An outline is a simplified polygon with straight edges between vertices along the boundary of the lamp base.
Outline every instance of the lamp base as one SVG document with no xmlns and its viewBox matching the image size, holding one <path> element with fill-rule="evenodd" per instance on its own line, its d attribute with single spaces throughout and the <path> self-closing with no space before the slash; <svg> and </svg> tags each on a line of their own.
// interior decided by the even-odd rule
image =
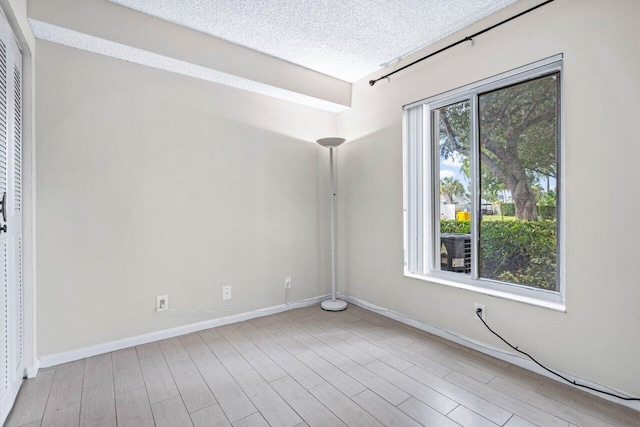
<svg viewBox="0 0 640 427">
<path fill-rule="evenodd" d="M 339 300 L 332 301 L 331 299 L 323 301 L 322 300 L 321 307 L 322 309 L 326 311 L 333 311 L 333 312 L 346 310 L 345 309 L 347 308 L 347 304 L 345 301 Z"/>
</svg>

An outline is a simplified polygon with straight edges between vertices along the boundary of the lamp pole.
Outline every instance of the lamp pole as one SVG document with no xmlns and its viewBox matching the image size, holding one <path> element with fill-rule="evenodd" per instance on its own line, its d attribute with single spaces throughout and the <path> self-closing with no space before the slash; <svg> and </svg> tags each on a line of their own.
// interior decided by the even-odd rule
<svg viewBox="0 0 640 427">
<path fill-rule="evenodd" d="M 334 148 L 345 142 L 345 139 L 332 137 L 320 139 L 316 142 L 321 146 L 329 148 L 330 166 L 330 202 L 331 250 L 331 264 L 332 286 L 332 296 L 330 300 L 326 300 L 321 303 L 321 307 L 325 310 L 330 311 L 341 311 L 347 309 L 347 303 L 336 298 L 337 290 L 336 257 L 335 204 L 336 193 L 335 184 L 334 157 Z"/>
</svg>

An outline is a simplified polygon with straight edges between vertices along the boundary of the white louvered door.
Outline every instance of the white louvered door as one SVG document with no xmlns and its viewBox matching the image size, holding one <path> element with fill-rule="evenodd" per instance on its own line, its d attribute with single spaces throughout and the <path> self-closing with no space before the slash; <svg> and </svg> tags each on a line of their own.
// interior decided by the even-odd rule
<svg viewBox="0 0 640 427">
<path fill-rule="evenodd" d="M 4 212 L 0 214 L 0 422 L 4 421 L 12 406 L 23 379 L 24 327 L 24 302 L 22 264 L 22 56 L 16 41 L 5 17 L 0 13 L 0 202 L 4 197 L 4 203 L 0 205 Z"/>
</svg>

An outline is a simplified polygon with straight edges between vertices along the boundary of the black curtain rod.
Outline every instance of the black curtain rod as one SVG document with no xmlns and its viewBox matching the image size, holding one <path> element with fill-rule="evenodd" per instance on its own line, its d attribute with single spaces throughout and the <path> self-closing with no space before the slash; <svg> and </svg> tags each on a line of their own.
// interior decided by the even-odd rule
<svg viewBox="0 0 640 427">
<path fill-rule="evenodd" d="M 379 81 L 389 77 L 399 72 L 420 62 L 447 50 L 467 41 L 473 41 L 474 38 L 487 32 L 495 28 L 522 16 L 539 8 L 554 1 L 555 0 L 548 0 L 511 17 L 473 34 L 438 50 L 414 61 L 392 72 L 380 77 L 377 79 L 369 81 L 370 86 L 374 86 Z"/>
</svg>

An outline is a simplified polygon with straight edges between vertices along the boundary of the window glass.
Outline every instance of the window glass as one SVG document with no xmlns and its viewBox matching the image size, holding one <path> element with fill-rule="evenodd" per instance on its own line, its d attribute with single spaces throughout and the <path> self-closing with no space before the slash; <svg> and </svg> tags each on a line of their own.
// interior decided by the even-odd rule
<svg viewBox="0 0 640 427">
<path fill-rule="evenodd" d="M 437 152 L 433 157 L 439 160 L 436 170 L 437 175 L 434 180 L 436 188 L 435 194 L 439 215 L 435 225 L 437 232 L 438 240 L 436 267 L 444 271 L 450 271 L 458 273 L 470 274 L 472 258 L 471 225 L 471 216 L 470 159 L 469 155 L 470 145 L 470 133 L 471 113 L 469 99 L 446 106 L 431 111 L 435 139 L 439 144 L 433 144 Z"/>
<path fill-rule="evenodd" d="M 551 290 L 557 290 L 557 238 L 556 234 L 558 117 L 558 73 L 546 76 L 478 95 L 478 118 L 480 153 L 479 193 L 477 199 L 481 207 L 481 220 L 479 224 L 479 276 L 483 278 Z"/>
</svg>

